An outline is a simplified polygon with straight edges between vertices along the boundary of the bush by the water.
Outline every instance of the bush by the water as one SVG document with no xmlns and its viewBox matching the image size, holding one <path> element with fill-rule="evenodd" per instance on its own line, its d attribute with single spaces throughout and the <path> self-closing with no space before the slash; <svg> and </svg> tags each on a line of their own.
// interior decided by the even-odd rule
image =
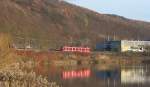
<svg viewBox="0 0 150 87">
<path fill-rule="evenodd" d="M 32 67 L 27 67 L 26 65 L 30 65 L 28 66 L 32 65 L 32 61 L 24 63 L 15 63 L 4 68 L 0 70 L 0 87 L 58 87 L 60 86 L 55 83 L 57 82 L 48 82 L 47 78 L 44 77 L 40 75 L 35 75 L 37 74 L 33 71 L 32 70 L 30 71 L 23 70 L 25 67 L 26 66 L 26 68 L 30 68 Z"/>
</svg>

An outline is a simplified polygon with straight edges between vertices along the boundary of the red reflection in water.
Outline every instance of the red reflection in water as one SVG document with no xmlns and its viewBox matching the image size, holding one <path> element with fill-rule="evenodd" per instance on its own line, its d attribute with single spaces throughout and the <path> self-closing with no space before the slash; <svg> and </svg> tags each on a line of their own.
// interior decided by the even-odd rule
<svg viewBox="0 0 150 87">
<path fill-rule="evenodd" d="M 63 71 L 62 74 L 62 78 L 65 79 L 79 78 L 86 78 L 90 77 L 91 73 L 92 72 L 88 69 L 86 70 L 82 70 L 74 71 L 76 70 L 68 71 Z"/>
</svg>

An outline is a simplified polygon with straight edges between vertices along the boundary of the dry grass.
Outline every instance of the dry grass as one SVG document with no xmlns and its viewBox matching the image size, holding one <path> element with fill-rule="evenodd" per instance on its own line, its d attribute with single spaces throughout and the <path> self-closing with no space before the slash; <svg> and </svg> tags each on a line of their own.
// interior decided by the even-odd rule
<svg viewBox="0 0 150 87">
<path fill-rule="evenodd" d="M 47 78 L 44 77 L 40 75 L 36 75 L 36 73 L 35 72 L 31 70 L 32 71 L 26 71 L 25 68 L 30 68 L 30 70 L 33 66 L 33 65 L 32 61 L 31 61 L 24 63 L 25 62 L 19 63 L 15 63 L 8 66 L 0 70 L 0 87 L 58 87 L 60 86 L 55 83 L 57 82 L 48 82 Z"/>
<path fill-rule="evenodd" d="M 11 48 L 12 40 L 10 35 L 8 34 L 0 33 L 0 68 L 2 68 L 10 64 L 18 61 L 18 56 L 17 55 L 13 53 L 13 49 Z"/>
<path fill-rule="evenodd" d="M 40 75 L 36 75 L 36 74 L 33 70 L 34 67 L 36 66 L 35 61 L 29 60 L 23 61 L 22 57 L 23 58 L 25 57 L 18 56 L 14 53 L 12 47 L 11 49 L 10 44 L 12 44 L 12 43 L 11 39 L 12 40 L 10 35 L 6 34 L 0 33 L 0 87 L 60 87 L 55 83 L 57 82 L 48 82 L 48 80 L 44 77 Z"/>
</svg>

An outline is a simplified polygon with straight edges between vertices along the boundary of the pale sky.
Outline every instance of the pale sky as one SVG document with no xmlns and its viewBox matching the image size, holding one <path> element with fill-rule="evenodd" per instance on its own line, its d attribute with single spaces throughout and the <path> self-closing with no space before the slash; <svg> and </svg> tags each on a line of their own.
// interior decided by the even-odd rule
<svg viewBox="0 0 150 87">
<path fill-rule="evenodd" d="M 100 13 L 110 14 L 114 14 L 122 16 L 133 19 L 139 20 L 148 21 L 150 22 L 150 0 L 68 0 L 68 1 L 77 5 L 79 5 L 83 7 L 88 8 L 92 10 L 96 11 Z"/>
</svg>

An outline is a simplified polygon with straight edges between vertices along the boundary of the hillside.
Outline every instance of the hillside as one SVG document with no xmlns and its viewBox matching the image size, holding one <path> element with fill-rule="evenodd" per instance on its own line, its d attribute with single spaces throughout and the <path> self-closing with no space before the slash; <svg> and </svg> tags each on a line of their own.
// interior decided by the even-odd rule
<svg viewBox="0 0 150 87">
<path fill-rule="evenodd" d="M 150 23 L 146 22 L 139 21 L 127 19 L 126 18 L 115 15 L 105 14 L 101 14 L 91 11 L 87 9 L 76 6 L 62 1 L 61 2 L 57 0 L 0 0 L 0 32 L 10 33 L 13 36 L 14 42 L 18 46 L 31 44 L 39 48 L 45 49 L 50 48 L 55 48 L 59 47 L 63 45 L 72 44 L 79 45 L 81 44 L 90 46 L 94 46 L 95 44 L 96 43 L 107 39 L 108 35 L 111 38 L 115 37 L 115 39 L 129 39 L 148 40 L 150 37 Z"/>
</svg>

